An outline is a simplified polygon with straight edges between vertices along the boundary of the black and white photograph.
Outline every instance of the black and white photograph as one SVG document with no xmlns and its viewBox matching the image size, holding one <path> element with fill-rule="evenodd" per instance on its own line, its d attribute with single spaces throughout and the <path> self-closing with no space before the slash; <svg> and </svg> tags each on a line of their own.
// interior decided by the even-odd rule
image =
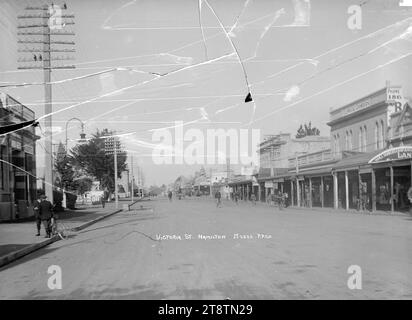
<svg viewBox="0 0 412 320">
<path fill-rule="evenodd" d="M 273 300 L 412 300 L 412 0 L 12 0 L 0 0 L 0 300 L 160 300 L 156 318 L 189 318 L 197 315 L 252 316 L 256 310 L 248 301 Z M 181 301 L 204 301 L 202 308 L 179 305 Z"/>
</svg>

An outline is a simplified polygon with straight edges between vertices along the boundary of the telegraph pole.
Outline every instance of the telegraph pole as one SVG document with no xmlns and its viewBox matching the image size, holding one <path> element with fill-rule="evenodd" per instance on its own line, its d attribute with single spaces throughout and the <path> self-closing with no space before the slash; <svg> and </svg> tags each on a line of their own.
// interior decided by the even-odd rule
<svg viewBox="0 0 412 320">
<path fill-rule="evenodd" d="M 19 52 L 23 57 L 17 61 L 20 63 L 18 69 L 42 69 L 44 72 L 44 99 L 45 115 L 49 115 L 44 121 L 45 135 L 45 192 L 50 202 L 53 202 L 53 169 L 54 165 L 52 156 L 53 152 L 52 147 L 52 96 L 51 73 L 52 69 L 74 69 L 75 65 L 56 64 L 52 64 L 52 61 L 61 61 L 74 60 L 74 58 L 69 56 L 55 56 L 51 54 L 55 52 L 68 53 L 75 52 L 74 45 L 74 41 L 62 41 L 60 36 L 74 36 L 74 32 L 69 30 L 63 31 L 67 26 L 74 25 L 74 14 L 62 14 L 62 10 L 67 10 L 66 4 L 62 6 L 53 5 L 33 6 L 29 6 L 25 8 L 25 13 L 17 17 L 19 22 L 17 35 L 18 35 Z"/>
<path fill-rule="evenodd" d="M 118 208 L 118 188 L 117 177 L 118 173 L 117 166 L 117 141 L 115 141 L 114 146 L 114 172 L 115 194 L 115 204 L 117 210 Z"/>
<path fill-rule="evenodd" d="M 131 189 L 131 199 L 133 203 L 134 200 L 134 182 L 133 167 L 133 155 L 131 155 L 131 174 L 132 178 Z"/>
<path fill-rule="evenodd" d="M 118 179 L 117 157 L 118 153 L 123 153 L 125 152 L 121 150 L 121 145 L 120 141 L 118 137 L 110 136 L 104 137 L 103 135 L 102 139 L 105 139 L 105 150 L 106 154 L 113 154 L 114 156 L 114 173 L 115 195 L 115 200 L 116 210 L 118 207 L 118 183 L 117 179 Z"/>
</svg>

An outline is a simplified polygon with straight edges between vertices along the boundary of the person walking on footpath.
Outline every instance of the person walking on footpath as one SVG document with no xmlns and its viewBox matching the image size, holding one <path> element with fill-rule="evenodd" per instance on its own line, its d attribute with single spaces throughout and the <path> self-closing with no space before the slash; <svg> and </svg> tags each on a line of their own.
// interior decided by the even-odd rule
<svg viewBox="0 0 412 320">
<path fill-rule="evenodd" d="M 221 205 L 221 194 L 219 190 L 215 193 L 216 205 L 216 207 L 220 207 Z"/>
<path fill-rule="evenodd" d="M 45 238 L 50 238 L 51 236 L 51 220 L 53 216 L 53 207 L 50 201 L 47 200 L 47 196 L 46 195 L 42 195 L 40 196 L 41 200 L 39 208 L 40 212 L 40 216 L 43 223 L 44 228 L 46 232 L 46 234 Z"/>
<path fill-rule="evenodd" d="M 41 222 L 41 216 L 40 207 L 41 199 L 39 196 L 39 199 L 35 200 L 33 205 L 34 215 L 36 222 L 37 232 L 36 236 L 40 236 Z"/>
<path fill-rule="evenodd" d="M 253 205 L 256 205 L 256 198 L 255 193 L 252 193 L 251 196 L 251 200 Z"/>
<path fill-rule="evenodd" d="M 101 197 L 102 208 L 105 208 L 106 201 L 108 197 L 108 192 L 106 188 L 103 192 L 102 199 Z"/>
<path fill-rule="evenodd" d="M 409 213 L 412 214 L 412 185 L 408 190 L 407 194 L 408 200 L 409 198 L 410 206 Z"/>
<path fill-rule="evenodd" d="M 168 193 L 168 197 L 170 202 L 172 201 L 172 191 L 169 191 Z"/>
</svg>

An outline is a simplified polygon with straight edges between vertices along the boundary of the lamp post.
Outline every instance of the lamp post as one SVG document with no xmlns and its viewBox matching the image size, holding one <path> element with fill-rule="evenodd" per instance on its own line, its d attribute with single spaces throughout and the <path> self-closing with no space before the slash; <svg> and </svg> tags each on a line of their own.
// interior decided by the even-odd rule
<svg viewBox="0 0 412 320">
<path fill-rule="evenodd" d="M 84 123 L 79 119 L 75 117 L 74 117 L 70 119 L 66 122 L 66 132 L 65 130 L 66 136 L 65 143 L 66 151 L 66 155 L 68 151 L 68 137 L 67 133 L 68 129 L 68 125 L 70 121 L 75 120 L 79 121 L 81 124 L 81 130 L 80 137 L 83 141 L 84 140 L 86 135 L 85 136 L 84 129 Z"/>
</svg>

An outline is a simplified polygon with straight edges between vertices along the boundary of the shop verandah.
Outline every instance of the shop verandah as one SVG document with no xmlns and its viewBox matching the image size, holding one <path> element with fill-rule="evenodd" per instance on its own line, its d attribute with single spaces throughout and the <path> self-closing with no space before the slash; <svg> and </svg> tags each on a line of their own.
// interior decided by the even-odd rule
<svg viewBox="0 0 412 320">
<path fill-rule="evenodd" d="M 407 195 L 412 179 L 412 146 L 388 149 L 382 152 L 377 152 L 357 154 L 339 161 L 332 166 L 319 171 L 313 170 L 300 173 L 291 177 L 291 204 L 298 207 L 322 207 L 348 210 L 353 209 L 358 210 L 400 212 L 409 211 L 411 204 Z"/>
</svg>

